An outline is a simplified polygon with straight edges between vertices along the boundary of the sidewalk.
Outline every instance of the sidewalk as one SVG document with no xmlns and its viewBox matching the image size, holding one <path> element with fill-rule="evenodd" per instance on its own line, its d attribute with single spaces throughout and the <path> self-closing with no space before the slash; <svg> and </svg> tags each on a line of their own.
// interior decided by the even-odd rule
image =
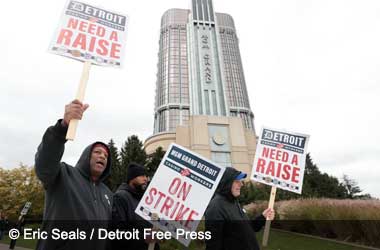
<svg viewBox="0 0 380 250">
<path fill-rule="evenodd" d="M 9 250 L 9 245 L 4 244 L 0 243 L 0 250 Z M 14 250 L 30 250 L 30 249 L 19 247 L 16 246 Z"/>
</svg>

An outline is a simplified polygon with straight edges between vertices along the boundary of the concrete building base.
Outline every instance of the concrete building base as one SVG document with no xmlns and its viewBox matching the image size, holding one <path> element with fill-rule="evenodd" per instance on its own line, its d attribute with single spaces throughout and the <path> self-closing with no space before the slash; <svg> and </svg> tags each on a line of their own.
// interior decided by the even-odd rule
<svg viewBox="0 0 380 250">
<path fill-rule="evenodd" d="M 144 146 L 147 154 L 151 154 L 160 146 L 166 151 L 169 145 L 174 142 L 191 150 L 221 165 L 231 166 L 250 175 L 256 148 L 256 136 L 254 132 L 244 127 L 241 118 L 237 117 L 207 116 L 198 115 L 200 116 L 190 116 L 188 125 L 177 126 L 175 131 L 156 134 L 150 137 L 145 141 Z M 220 159 L 225 157 L 227 160 Z"/>
</svg>

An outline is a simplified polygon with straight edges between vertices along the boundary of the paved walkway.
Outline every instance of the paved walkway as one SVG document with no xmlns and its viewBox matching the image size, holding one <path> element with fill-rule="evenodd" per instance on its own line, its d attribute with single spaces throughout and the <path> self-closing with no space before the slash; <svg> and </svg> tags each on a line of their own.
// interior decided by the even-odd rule
<svg viewBox="0 0 380 250">
<path fill-rule="evenodd" d="M 9 250 L 9 245 L 7 245 L 0 243 L 0 250 Z M 16 246 L 14 250 L 30 250 L 30 249 L 19 247 Z"/>
</svg>

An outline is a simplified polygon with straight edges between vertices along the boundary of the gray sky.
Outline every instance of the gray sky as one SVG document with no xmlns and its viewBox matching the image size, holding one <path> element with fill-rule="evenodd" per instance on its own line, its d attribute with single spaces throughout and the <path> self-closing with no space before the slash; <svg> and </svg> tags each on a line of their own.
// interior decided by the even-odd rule
<svg viewBox="0 0 380 250">
<path fill-rule="evenodd" d="M 258 132 L 263 125 L 311 135 L 309 147 L 312 157 L 322 171 L 340 178 L 344 173 L 357 180 L 363 191 L 380 198 L 380 146 L 378 142 L 380 122 L 380 0 L 272 0 L 268 1 L 224 0 L 214 0 L 215 11 L 232 14 L 240 41 L 240 47 L 251 107 L 255 115 L 255 125 Z M 20 162 L 32 166 L 35 151 L 45 129 L 63 115 L 63 106 L 74 98 L 83 65 L 75 60 L 47 53 L 47 49 L 65 4 L 64 0 L 43 0 L 27 1 L 5 1 L 0 18 L 0 46 L 1 50 L 0 75 L 0 166 L 7 168 L 17 167 Z M 135 1 L 105 0 L 88 0 L 86 2 L 129 15 L 130 21 L 126 49 L 125 66 L 122 70 L 92 66 L 85 102 L 91 105 L 79 127 L 76 141 L 67 143 L 64 161 L 74 165 L 83 148 L 95 140 L 109 141 L 113 137 L 118 147 L 132 134 L 137 134 L 143 141 L 153 132 L 153 116 L 160 20 L 162 14 L 169 8 L 190 8 L 190 0 Z"/>
</svg>

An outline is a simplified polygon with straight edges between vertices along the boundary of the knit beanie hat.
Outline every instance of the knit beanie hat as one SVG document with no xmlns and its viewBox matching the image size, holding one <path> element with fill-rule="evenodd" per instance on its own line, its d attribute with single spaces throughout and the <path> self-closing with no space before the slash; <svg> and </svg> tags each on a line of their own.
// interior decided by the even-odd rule
<svg viewBox="0 0 380 250">
<path fill-rule="evenodd" d="M 130 163 L 127 168 L 128 168 L 127 173 L 127 177 L 126 182 L 128 183 L 135 178 L 139 176 L 143 176 L 146 175 L 146 172 L 144 167 L 136 163 Z"/>
</svg>

